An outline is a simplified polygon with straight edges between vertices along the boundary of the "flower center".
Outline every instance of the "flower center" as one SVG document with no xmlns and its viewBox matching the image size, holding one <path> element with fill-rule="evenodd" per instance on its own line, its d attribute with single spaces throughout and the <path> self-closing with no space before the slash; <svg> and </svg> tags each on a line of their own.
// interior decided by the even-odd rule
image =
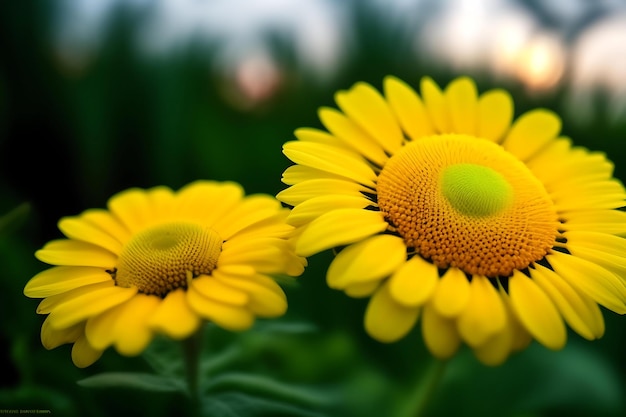
<svg viewBox="0 0 626 417">
<path fill-rule="evenodd" d="M 523 269 L 544 257 L 552 247 L 558 232 L 558 223 L 555 208 L 542 184 L 523 163 L 499 146 L 487 140 L 464 135 L 451 134 L 426 137 L 408 144 L 390 158 L 379 175 L 377 189 L 379 206 L 390 226 L 390 230 L 397 232 L 404 240 L 408 248 L 441 268 L 457 267 L 469 274 L 493 277 L 512 275 L 513 271 Z"/>
<path fill-rule="evenodd" d="M 494 215 L 505 209 L 512 200 L 512 188 L 502 175 L 490 168 L 480 165 L 463 163 L 449 166 L 443 170 L 441 178 L 441 191 L 453 208 L 466 216 L 480 217 Z"/>
<path fill-rule="evenodd" d="M 137 287 L 141 293 L 163 296 L 174 289 L 182 287 L 186 288 L 189 280 L 202 274 L 210 274 L 216 266 L 222 247 L 222 238 L 213 230 L 196 224 L 183 222 L 174 222 L 153 227 L 139 233 L 132 238 L 124 247 L 119 257 L 115 275 L 116 284 L 122 287 Z"/>
</svg>

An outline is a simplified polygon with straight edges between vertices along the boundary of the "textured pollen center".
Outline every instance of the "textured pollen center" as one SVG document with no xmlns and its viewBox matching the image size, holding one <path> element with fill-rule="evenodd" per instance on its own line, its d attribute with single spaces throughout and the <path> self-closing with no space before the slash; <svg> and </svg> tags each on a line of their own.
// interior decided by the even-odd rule
<svg viewBox="0 0 626 417">
<path fill-rule="evenodd" d="M 163 296 L 176 288 L 187 288 L 188 280 L 203 274 L 209 274 L 216 266 L 222 247 L 222 239 L 214 230 L 192 223 L 176 222 L 157 226 L 136 234 L 126 245 L 121 252 L 115 274 L 116 284 L 122 287 L 137 287 L 141 293 Z"/>
<path fill-rule="evenodd" d="M 439 135 L 421 139 L 407 145 L 390 158 L 379 175 L 377 190 L 379 206 L 390 226 L 390 230 L 397 232 L 404 240 L 408 248 L 441 268 L 456 267 L 471 275 L 482 275 L 490 277 L 510 276 L 516 269 L 520 270 L 543 258 L 553 246 L 558 230 L 557 216 L 553 204 L 543 186 L 525 165 L 498 145 L 486 140 L 465 135 Z"/>
</svg>

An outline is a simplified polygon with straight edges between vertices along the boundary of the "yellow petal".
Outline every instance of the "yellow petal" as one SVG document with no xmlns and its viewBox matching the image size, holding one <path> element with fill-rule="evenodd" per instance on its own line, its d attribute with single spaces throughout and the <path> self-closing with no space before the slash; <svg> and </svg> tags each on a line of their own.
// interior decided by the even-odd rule
<svg viewBox="0 0 626 417">
<path fill-rule="evenodd" d="M 305 268 L 308 264 L 307 259 L 304 257 L 299 256 L 295 254 L 295 249 L 294 240 L 290 240 L 291 246 L 294 247 L 294 251 L 289 253 L 290 256 L 287 259 L 287 263 L 284 268 L 283 273 L 291 277 L 297 277 L 303 274 Z M 259 271 L 265 273 L 274 274 L 273 272 L 269 272 Z"/>
<path fill-rule="evenodd" d="M 587 152 L 577 150 L 572 147 L 572 141 L 570 138 L 561 136 L 546 144 L 543 148 L 527 161 L 527 165 L 542 181 L 549 182 L 562 177 L 560 170 L 574 163 L 579 162 L 581 158 L 581 154 Z M 560 168 L 557 173 L 552 168 L 556 164 Z"/>
<path fill-rule="evenodd" d="M 499 293 L 506 311 L 507 311 L 507 328 L 510 332 L 512 336 L 511 347 L 513 352 L 523 351 L 533 340 L 531 335 L 519 320 L 514 312 L 509 295 L 506 292 L 501 284 L 499 284 Z"/>
<path fill-rule="evenodd" d="M 353 298 L 362 298 L 369 297 L 380 287 L 380 283 L 379 279 L 374 281 L 365 282 L 348 285 L 344 290 L 345 294 Z"/>
<path fill-rule="evenodd" d="M 626 235 L 626 212 L 615 210 L 595 210 L 591 211 L 581 211 L 562 213 L 560 215 L 565 222 L 560 226 L 567 231 L 574 231 L 578 230 L 585 231 L 592 230 L 600 233 L 615 234 L 623 236 Z"/>
<path fill-rule="evenodd" d="M 214 301 L 203 296 L 191 286 L 187 292 L 187 299 L 192 309 L 205 318 L 213 322 L 222 328 L 233 331 L 240 331 L 245 330 L 252 326 L 254 321 L 254 317 L 250 311 L 246 308 L 229 305 Z"/>
<path fill-rule="evenodd" d="M 256 274 L 255 270 L 252 266 L 246 265 L 220 265 L 218 270 L 214 270 L 211 274 L 212 276 L 216 276 L 216 273 L 223 273 L 229 275 L 240 277 L 247 277 Z"/>
<path fill-rule="evenodd" d="M 64 239 L 62 240 L 54 240 L 49 242 L 41 249 L 35 253 L 36 258 L 43 262 L 54 265 L 83 266 L 100 267 L 106 269 L 113 269 L 117 261 L 117 256 L 111 252 L 100 247 L 84 242 Z"/>
<path fill-rule="evenodd" d="M 110 234 L 104 231 L 85 220 L 74 217 L 65 217 L 59 221 L 58 227 L 68 238 L 89 243 L 103 248 L 117 255 L 121 252 L 122 244 Z"/>
<path fill-rule="evenodd" d="M 592 178 L 599 180 L 611 178 L 614 168 L 613 163 L 607 160 L 604 154 L 591 152 L 586 149 L 578 147 L 573 147 L 571 139 L 564 137 L 559 137 L 548 144 L 527 161 L 527 165 L 540 180 L 548 187 L 554 184 L 554 188 L 558 188 L 559 184 L 570 182 L 580 182 L 581 179 Z"/>
<path fill-rule="evenodd" d="M 362 196 L 361 191 L 368 191 L 372 192 L 372 190 L 360 184 L 347 180 L 325 178 L 323 179 L 311 179 L 294 185 L 278 193 L 276 198 L 281 201 L 292 206 L 295 206 L 309 199 L 325 195 L 343 195 Z"/>
<path fill-rule="evenodd" d="M 482 344 L 473 348 L 473 352 L 477 359 L 487 366 L 496 366 L 502 364 L 509 356 L 511 352 L 527 346 L 532 341 L 530 337 L 515 317 L 513 312 L 508 304 L 507 294 L 502 290 L 497 293 L 503 308 L 505 326 L 499 331 L 490 337 Z"/>
<path fill-rule="evenodd" d="M 222 303 L 237 306 L 242 306 L 248 303 L 248 297 L 246 293 L 224 284 L 214 278 L 207 276 L 201 276 L 192 280 L 191 284 L 197 292 L 206 297 Z"/>
<path fill-rule="evenodd" d="M 598 209 L 613 209 L 623 207 L 626 203 L 626 192 L 619 181 L 613 179 L 611 180 L 595 181 L 583 184 L 574 184 L 567 186 L 563 184 L 562 188 L 549 191 L 550 196 L 555 204 L 556 209 L 560 212 L 575 210 L 585 210 L 591 207 Z"/>
<path fill-rule="evenodd" d="M 341 139 L 335 135 L 334 131 L 326 126 L 331 133 L 321 130 L 313 128 L 300 128 L 295 130 L 294 134 L 298 140 L 305 142 L 319 143 L 341 147 L 348 150 L 358 150 L 358 147 L 353 147 L 349 146 Z M 323 113 L 330 112 L 339 114 L 344 118 L 346 117 L 335 109 L 323 108 L 318 112 Z M 323 120 L 321 121 L 325 124 Z"/>
<path fill-rule="evenodd" d="M 79 368 L 84 368 L 91 365 L 99 359 L 103 353 L 102 350 L 98 350 L 93 348 L 88 342 L 85 336 L 83 335 L 74 343 L 71 354 L 73 363 Z"/>
<path fill-rule="evenodd" d="M 238 205 L 213 223 L 213 228 L 219 233 L 223 240 L 228 240 L 234 235 L 242 230 L 266 219 L 281 211 L 281 206 L 279 201 L 268 195 L 258 194 L 256 195 L 249 195 Z"/>
<path fill-rule="evenodd" d="M 582 296 L 557 274 L 550 269 L 537 265 L 536 268 L 531 270 L 531 276 L 537 284 L 551 299 L 569 326 L 584 338 L 591 340 L 602 336 L 603 325 L 598 325 L 597 320 L 599 309 L 596 303 L 585 303 Z"/>
<path fill-rule="evenodd" d="M 503 90 L 495 89 L 482 94 L 478 101 L 477 132 L 477 136 L 488 139 L 495 142 L 499 142 L 509 128 L 513 117 L 514 109 L 513 101 L 509 93 Z"/>
<path fill-rule="evenodd" d="M 620 314 L 626 314 L 626 290 L 623 281 L 613 273 L 597 265 L 583 259 L 570 255 L 558 252 L 554 252 L 546 257 L 546 258 L 556 273 L 581 293 L 587 295 L 603 306 Z"/>
<path fill-rule="evenodd" d="M 418 256 L 415 256 L 405 263 L 391 276 L 389 289 L 392 296 L 397 302 L 407 307 L 416 307 L 425 303 L 432 295 L 439 281 L 439 277 L 437 267 Z"/>
<path fill-rule="evenodd" d="M 548 297 L 534 281 L 518 271 L 515 271 L 513 276 L 509 280 L 509 290 L 511 305 L 520 321 L 534 338 L 547 347 L 554 350 L 560 349 L 565 345 L 567 336 L 563 321 L 553 302 Z"/>
<path fill-rule="evenodd" d="M 507 324 L 506 310 L 498 293 L 486 277 L 479 276 L 474 276 L 470 285 L 470 298 L 465 309 L 460 315 L 457 323 L 460 334 L 467 344 L 475 348 L 485 344 L 491 338 L 502 332 Z M 499 340 L 492 342 L 496 344 L 505 342 Z M 491 349 L 496 349 L 492 345 Z"/>
<path fill-rule="evenodd" d="M 262 237 L 283 238 L 287 238 L 292 237 L 295 231 L 294 227 L 285 223 L 290 210 L 284 209 L 270 217 L 246 227 L 246 228 L 239 231 L 232 236 L 231 240 L 242 238 L 242 239 Z"/>
<path fill-rule="evenodd" d="M 231 287 L 236 288 L 247 293 L 249 300 L 247 307 L 251 312 L 261 317 L 277 317 L 283 315 L 287 309 L 287 300 L 283 291 L 277 283 L 271 278 L 267 276 L 259 274 L 245 277 L 230 276 L 216 269 L 213 274 L 216 279 Z"/>
<path fill-rule="evenodd" d="M 355 122 L 337 110 L 329 108 L 321 108 L 318 113 L 321 121 L 328 130 L 336 137 L 334 143 L 327 143 L 355 151 L 363 156 L 368 160 L 382 167 L 388 159 L 388 157 L 380 143 L 369 135 Z M 307 135 L 306 138 L 311 138 L 311 135 Z"/>
<path fill-rule="evenodd" d="M 85 333 L 90 345 L 97 349 L 103 350 L 113 344 L 116 336 L 114 332 L 115 327 L 118 320 L 124 320 L 124 316 L 123 316 L 125 303 L 122 303 L 98 315 L 90 317 L 86 322 L 85 329 Z"/>
<path fill-rule="evenodd" d="M 179 218 L 185 218 L 189 219 L 200 220 L 207 225 L 212 225 L 216 220 L 221 218 L 224 214 L 230 212 L 242 199 L 244 195 L 244 191 L 240 184 L 232 182 L 195 181 L 179 190 L 176 200 L 174 211 Z"/>
<path fill-rule="evenodd" d="M 53 349 L 64 344 L 73 343 L 83 334 L 85 326 L 81 323 L 75 325 L 64 329 L 56 329 L 51 326 L 47 318 L 43 323 L 41 329 L 41 333 L 40 333 L 42 345 L 48 350 Z"/>
<path fill-rule="evenodd" d="M 420 84 L 421 93 L 428 113 L 431 119 L 433 125 L 437 133 L 454 133 L 452 129 L 449 112 L 443 93 L 434 81 L 429 77 L 423 77 Z"/>
<path fill-rule="evenodd" d="M 131 188 L 114 195 L 108 202 L 108 208 L 121 223 L 131 232 L 136 232 L 140 230 L 153 220 L 152 209 L 146 190 L 135 188 Z"/>
<path fill-rule="evenodd" d="M 131 233 L 112 213 L 107 210 L 101 209 L 91 209 L 82 213 L 79 218 L 90 223 L 92 225 L 109 234 L 122 244 L 126 242 L 130 239 Z"/>
<path fill-rule="evenodd" d="M 153 219 L 170 219 L 175 208 L 175 198 L 174 194 L 170 188 L 163 186 L 158 186 L 147 190 L 147 195 L 151 209 Z"/>
<path fill-rule="evenodd" d="M 309 256 L 327 249 L 353 243 L 383 231 L 387 229 L 388 225 L 379 211 L 375 211 L 356 209 L 339 209 L 327 213 L 319 217 L 310 223 L 300 236 L 296 243 L 296 253 L 302 256 Z"/>
<path fill-rule="evenodd" d="M 596 250 L 617 256 L 626 256 L 626 238 L 621 237 L 595 231 L 572 231 L 564 233 L 567 240 L 567 247 L 572 245 Z M 626 265 L 626 258 L 624 262 Z"/>
<path fill-rule="evenodd" d="M 432 135 L 434 131 L 430 121 L 430 118 L 422 101 L 415 91 L 404 82 L 392 76 L 389 76 L 384 79 L 384 91 L 389 104 L 399 121 L 402 128 L 411 139 L 415 140 L 422 137 Z"/>
<path fill-rule="evenodd" d="M 255 274 L 247 276 L 235 275 L 226 272 L 221 268 L 213 271 L 212 276 L 216 279 L 223 282 L 228 285 L 245 291 L 251 295 L 261 289 L 273 292 L 277 297 L 285 298 L 285 295 L 282 289 L 274 279 L 266 275 L 260 274 Z"/>
<path fill-rule="evenodd" d="M 364 321 L 366 330 L 369 335 L 378 341 L 388 343 L 396 341 L 402 338 L 409 332 L 416 322 L 419 314 L 420 308 L 408 308 L 399 304 L 391 297 L 387 283 L 376 292 L 370 300 L 367 307 Z"/>
<path fill-rule="evenodd" d="M 124 288 L 116 286 L 111 286 L 106 288 L 96 289 L 86 294 L 68 300 L 52 309 L 48 318 L 50 325 L 58 329 L 66 328 L 99 314 L 134 297 L 137 292 L 137 288 Z"/>
<path fill-rule="evenodd" d="M 453 356 L 460 346 L 460 340 L 455 321 L 441 316 L 433 306 L 431 302 L 424 304 L 422 315 L 422 333 L 425 344 L 432 355 L 440 359 L 447 359 Z"/>
<path fill-rule="evenodd" d="M 128 356 L 135 356 L 141 353 L 146 348 L 153 338 L 153 332 L 148 323 L 154 312 L 163 301 L 158 297 L 152 295 L 138 294 L 122 306 L 123 310 L 115 324 L 113 331 L 115 347 L 120 354 Z"/>
<path fill-rule="evenodd" d="M 495 334 L 490 337 L 479 346 L 473 347 L 473 352 L 476 358 L 482 363 L 488 366 L 498 366 L 505 362 L 512 350 L 513 346 L 513 332 L 511 328 L 506 326 Z"/>
<path fill-rule="evenodd" d="M 470 285 L 464 272 L 457 268 L 452 267 L 446 272 L 440 280 L 432 296 L 432 305 L 439 315 L 449 318 L 456 317 L 465 309 L 470 298 Z"/>
<path fill-rule="evenodd" d="M 49 313 L 58 306 L 64 303 L 105 288 L 110 288 L 115 286 L 115 282 L 112 280 L 108 280 L 102 282 L 86 285 L 69 290 L 65 292 L 50 296 L 42 300 L 37 309 L 37 314 L 47 314 Z"/>
<path fill-rule="evenodd" d="M 34 298 L 42 298 L 63 293 L 82 286 L 113 280 L 111 276 L 101 268 L 89 267 L 65 266 L 59 266 L 50 268 L 39 273 L 29 280 L 24 289 L 24 294 L 29 297 Z"/>
<path fill-rule="evenodd" d="M 596 338 L 600 338 L 604 335 L 605 329 L 605 325 L 603 317 L 602 312 L 597 303 L 589 297 L 582 294 L 580 294 L 582 300 L 586 307 L 586 311 L 590 313 L 591 316 L 590 321 L 588 324 L 594 333 Z"/>
<path fill-rule="evenodd" d="M 291 259 L 295 257 L 291 243 L 285 239 L 260 237 L 253 239 L 235 239 L 225 242 L 222 248 L 222 252 L 218 261 L 218 268 L 231 265 L 245 265 L 252 266 L 257 272 L 274 273 L 281 273 L 285 272 Z"/>
<path fill-rule="evenodd" d="M 317 143 L 294 141 L 283 144 L 283 152 L 292 162 L 302 165 L 307 166 L 341 176 L 367 186 L 374 187 L 375 183 L 376 175 L 372 169 L 362 157 L 355 152 L 349 151 L 333 146 Z"/>
<path fill-rule="evenodd" d="M 285 184 L 289 185 L 293 185 L 312 179 L 328 179 L 341 180 L 345 181 L 344 177 L 314 168 L 301 165 L 292 165 L 285 169 L 282 175 L 281 181 Z"/>
<path fill-rule="evenodd" d="M 154 330 L 165 334 L 174 339 L 183 339 L 195 332 L 198 328 L 201 322 L 197 314 L 192 310 L 187 301 L 186 292 L 184 289 L 180 288 L 167 294 L 166 296 L 150 317 L 148 321 L 148 326 Z"/>
<path fill-rule="evenodd" d="M 470 77 L 459 77 L 454 80 L 446 87 L 445 94 L 445 100 L 449 111 L 453 132 L 471 135 L 476 135 L 477 114 L 478 112 L 477 89 L 475 83 Z"/>
<path fill-rule="evenodd" d="M 335 99 L 340 108 L 349 118 L 353 120 L 376 141 L 384 149 L 391 154 L 395 153 L 402 145 L 404 139 L 400 128 L 392 112 L 387 103 L 377 90 L 370 85 L 365 83 L 357 83 L 350 90 L 337 93 Z"/>
<path fill-rule="evenodd" d="M 375 203 L 363 196 L 345 195 L 324 195 L 307 200 L 295 207 L 289 215 L 288 220 L 290 224 L 297 226 L 308 223 L 326 212 L 337 209 L 346 208 L 363 209 Z"/>
<path fill-rule="evenodd" d="M 250 302 L 247 307 L 251 312 L 260 317 L 267 318 L 274 318 L 279 317 L 285 314 L 287 310 L 287 300 L 284 294 L 281 296 L 277 296 L 275 292 L 264 290 L 266 291 L 257 290 L 251 294 Z"/>
<path fill-rule="evenodd" d="M 539 164 L 533 163 L 532 170 L 545 185 L 547 189 L 555 191 L 562 187 L 573 188 L 595 182 L 602 181 L 611 180 L 614 166 L 603 154 L 593 154 L 579 148 L 574 148 L 569 152 L 565 152 L 560 157 L 566 159 L 558 162 L 553 162 L 548 158 L 544 157 L 544 153 L 552 154 L 548 152 L 542 152 L 530 161 L 540 160 L 559 170 L 562 175 L 555 175 L 554 172 L 544 165 L 540 168 Z"/>
<path fill-rule="evenodd" d="M 612 272 L 621 277 L 626 277 L 626 258 L 620 255 L 612 254 L 602 250 L 595 249 L 591 249 L 585 246 L 574 244 L 568 241 L 566 246 L 570 254 L 579 258 L 581 258 L 596 264 Z"/>
<path fill-rule="evenodd" d="M 402 238 L 392 235 L 384 234 L 370 237 L 358 243 L 353 244 L 342 250 L 333 261 L 328 269 L 327 280 L 329 287 L 336 289 L 342 289 L 353 284 L 382 279 L 390 275 L 406 261 L 406 247 Z"/>
<path fill-rule="evenodd" d="M 561 128 L 561 121 L 559 117 L 551 111 L 544 109 L 536 109 L 528 112 L 519 117 L 514 123 L 502 144 L 505 150 L 509 151 L 523 161 L 529 159 L 542 148 L 557 137 Z"/>
</svg>

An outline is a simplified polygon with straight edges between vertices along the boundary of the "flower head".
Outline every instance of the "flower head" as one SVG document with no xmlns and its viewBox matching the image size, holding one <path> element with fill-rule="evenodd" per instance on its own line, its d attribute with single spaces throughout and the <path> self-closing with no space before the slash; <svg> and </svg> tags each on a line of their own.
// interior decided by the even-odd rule
<svg viewBox="0 0 626 417">
<path fill-rule="evenodd" d="M 245 196 L 239 184 L 197 181 L 176 192 L 164 187 L 128 190 L 111 197 L 107 210 L 97 209 L 88 210 L 78 216 L 60 219 L 59 228 L 68 238 L 49 242 L 35 254 L 39 260 L 55 266 L 38 274 L 27 283 L 24 292 L 28 297 L 43 298 L 36 312 L 48 315 L 41 328 L 42 343 L 48 350 L 66 343 L 73 343 L 72 358 L 78 367 L 88 366 L 97 360 L 105 349 L 112 345 L 122 354 L 132 356 L 142 352 L 157 332 L 175 339 L 182 339 L 196 332 L 203 318 L 231 331 L 248 329 L 257 317 L 276 317 L 285 313 L 287 306 L 284 292 L 270 276 L 276 274 L 301 275 L 306 260 L 295 255 L 291 239 L 293 228 L 285 223 L 287 213 L 274 198 L 265 195 Z"/>
<path fill-rule="evenodd" d="M 604 155 L 573 146 L 569 138 L 559 136 L 561 120 L 546 108 L 529 111 L 513 121 L 513 101 L 507 92 L 497 89 L 479 95 L 474 82 L 466 77 L 457 78 L 442 91 L 429 77 L 421 80 L 421 96 L 402 81 L 388 76 L 384 81 L 384 96 L 369 85 L 361 82 L 335 96 L 341 111 L 323 107 L 318 114 L 327 131 L 305 128 L 296 131 L 297 140 L 284 144 L 284 154 L 296 164 L 285 171 L 282 180 L 291 187 L 278 194 L 280 200 L 294 207 L 287 221 L 299 228 L 296 252 L 305 257 L 333 247 L 339 251 L 327 271 L 327 284 L 353 297 L 371 297 L 365 315 L 365 329 L 374 339 L 389 343 L 403 338 L 421 318 L 422 337 L 433 356 L 450 358 L 464 341 L 484 364 L 501 364 L 511 352 L 523 349 L 533 338 L 550 349 L 561 349 L 566 342 L 565 322 L 586 340 L 601 338 L 605 327 L 598 304 L 623 315 L 626 311 L 626 221 L 624 186 L 612 176 L 613 166 Z"/>
</svg>

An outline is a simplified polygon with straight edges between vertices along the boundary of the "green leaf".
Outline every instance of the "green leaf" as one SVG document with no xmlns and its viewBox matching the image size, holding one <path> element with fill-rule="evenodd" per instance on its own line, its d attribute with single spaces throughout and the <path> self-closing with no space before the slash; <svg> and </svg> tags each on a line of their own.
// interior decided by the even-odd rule
<svg viewBox="0 0 626 417">
<path fill-rule="evenodd" d="M 210 380 L 206 387 L 209 392 L 222 391 L 236 391 L 259 395 L 285 401 L 289 403 L 310 406 L 326 406 L 330 404 L 330 399 L 325 395 L 316 390 L 307 387 L 291 385 L 265 376 L 234 372 L 220 375 Z"/>
<path fill-rule="evenodd" d="M 0 235 L 5 235 L 10 233 L 14 230 L 20 227 L 26 220 L 30 213 L 31 207 L 29 203 L 22 203 L 7 213 L 0 217 Z"/>
<path fill-rule="evenodd" d="M 287 322 L 280 320 L 269 320 L 267 321 L 258 321 L 250 331 L 235 335 L 228 332 L 226 340 L 221 340 L 225 335 L 223 330 L 209 323 L 206 327 L 204 344 L 206 348 L 202 350 L 201 371 L 204 375 L 214 375 L 232 366 L 236 363 L 249 359 L 251 355 L 256 358 L 260 351 L 267 350 L 277 351 L 277 344 L 282 346 L 286 343 L 292 346 L 293 341 L 301 335 L 312 334 L 318 331 L 315 325 L 305 322 Z M 290 340 L 285 336 L 294 336 Z M 286 337 L 276 337 L 278 335 Z"/>
<path fill-rule="evenodd" d="M 91 388 L 125 388 L 154 392 L 186 392 L 186 384 L 180 379 L 156 375 L 146 373 L 124 372 L 109 372 L 95 375 L 81 380 L 77 382 L 80 386 Z"/>
<path fill-rule="evenodd" d="M 232 392 L 227 392 L 204 398 L 202 404 L 202 415 L 208 417 L 315 417 L 326 417 L 326 414 L 306 408 L 269 399 L 261 398 L 242 393 Z"/>
<path fill-rule="evenodd" d="M 141 355 L 157 374 L 170 377 L 184 377 L 184 365 L 183 354 L 181 350 L 181 343 L 164 337 L 158 336 L 152 341 L 148 347 Z"/>
<path fill-rule="evenodd" d="M 616 412 L 623 408 L 623 384 L 620 380 L 618 371 L 603 357 L 589 345 L 583 346 L 574 344 L 570 344 L 567 349 L 553 354 L 549 364 L 549 370 L 541 378 L 534 382 L 528 396 L 520 404 L 520 409 L 527 410 L 534 410 L 557 409 L 568 410 L 572 413 L 585 411 L 594 415 L 609 412 Z M 535 365 L 546 367 L 546 362 Z M 539 360 L 538 356 L 534 359 Z"/>
<path fill-rule="evenodd" d="M 439 391 L 431 404 L 431 415 L 435 417 L 463 414 L 463 410 L 470 410 L 477 415 L 496 415 L 504 417 L 518 415 L 525 412 L 535 412 L 558 411 L 565 415 L 575 416 L 584 415 L 623 415 L 623 385 L 616 370 L 611 368 L 610 363 L 588 342 L 572 340 L 563 350 L 557 352 L 551 351 L 535 343 L 525 351 L 514 355 L 504 364 L 498 367 L 484 367 L 466 351 L 453 359 Z M 453 395 L 456 401 L 447 401 Z"/>
<path fill-rule="evenodd" d="M 280 333 L 293 334 L 303 334 L 314 333 L 318 331 L 318 327 L 313 324 L 308 322 L 290 322 L 278 320 L 271 320 L 269 321 L 261 321 L 257 322 L 252 330 L 254 332 Z"/>
<path fill-rule="evenodd" d="M 241 359 L 243 350 L 241 345 L 237 344 L 232 344 L 221 351 L 213 352 L 207 350 L 203 351 L 201 362 L 201 372 L 205 375 L 213 375 L 228 367 L 237 361 Z"/>
</svg>

